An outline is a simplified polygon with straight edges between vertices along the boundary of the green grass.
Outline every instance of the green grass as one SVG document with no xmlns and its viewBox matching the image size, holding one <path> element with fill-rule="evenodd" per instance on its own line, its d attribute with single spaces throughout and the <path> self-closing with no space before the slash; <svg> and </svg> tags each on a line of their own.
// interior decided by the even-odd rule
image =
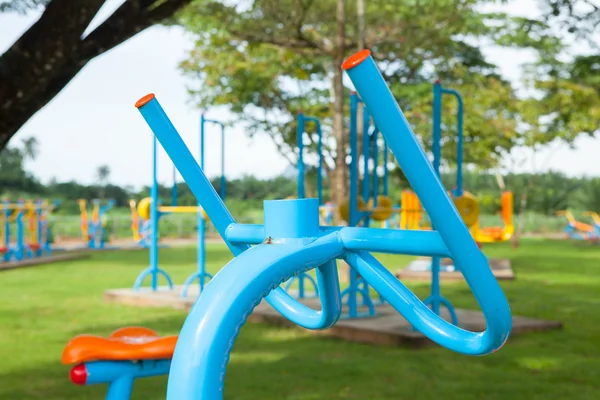
<svg viewBox="0 0 600 400">
<path fill-rule="evenodd" d="M 245 325 L 236 343 L 227 372 L 225 399 L 288 399 L 292 400 L 327 399 L 457 399 L 597 399 L 600 388 L 600 347 L 598 343 L 600 319 L 600 248 L 570 242 L 527 240 L 516 252 L 504 245 L 485 247 L 489 256 L 510 256 L 517 274 L 517 281 L 502 283 L 514 314 L 560 320 L 566 325 L 563 331 L 521 335 L 510 339 L 504 348 L 491 356 L 471 357 L 457 354 L 436 346 L 423 350 L 365 345 L 314 337 L 298 329 L 276 329 L 254 324 Z M 147 261 L 145 251 L 96 254 L 92 259 L 0 273 L 0 399 L 14 400 L 27 399 L 63 400 L 104 399 L 105 386 L 78 387 L 68 380 L 69 367 L 59 364 L 62 348 L 70 338 L 81 333 L 107 334 L 119 327 L 132 324 L 148 326 L 163 334 L 177 334 L 184 320 L 184 312 L 167 309 L 145 309 L 103 303 L 102 294 L 105 289 L 130 286 Z M 163 249 L 160 254 L 162 266 L 171 272 L 176 282 L 181 282 L 195 267 L 195 249 Z M 164 399 L 166 377 L 137 380 L 133 399 Z M 443 284 L 443 292 L 456 306 L 476 308 L 467 285 L 460 284 Z M 231 258 L 223 245 L 209 245 L 208 250 L 208 267 L 214 272 Z M 380 256 L 387 266 L 395 268 L 405 264 L 406 258 Z M 426 296 L 428 285 L 410 285 L 421 296 Z"/>
</svg>

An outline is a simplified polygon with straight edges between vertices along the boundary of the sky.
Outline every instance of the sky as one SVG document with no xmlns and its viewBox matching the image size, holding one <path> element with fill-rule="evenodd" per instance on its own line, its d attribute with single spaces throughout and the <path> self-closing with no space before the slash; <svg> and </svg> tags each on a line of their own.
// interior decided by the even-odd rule
<svg viewBox="0 0 600 400">
<path fill-rule="evenodd" d="M 93 183 L 96 179 L 96 170 L 101 165 L 109 165 L 111 172 L 110 183 L 139 187 L 150 184 L 152 177 L 152 134 L 134 106 L 135 100 L 150 92 L 154 92 L 194 155 L 199 152 L 199 110 L 192 106 L 186 87 L 186 81 L 177 68 L 193 45 L 193 37 L 180 28 L 156 26 L 148 29 L 112 50 L 94 59 L 45 107 L 33 116 L 20 130 L 10 143 L 14 143 L 34 135 L 40 143 L 40 153 L 35 160 L 28 163 L 27 168 L 45 182 L 53 178 L 63 181 L 75 180 L 84 183 Z M 250 140 L 241 127 L 235 126 L 227 129 L 225 141 L 225 170 L 227 178 L 238 178 L 248 173 L 262 179 L 280 175 L 288 166 L 287 161 L 279 155 L 269 136 L 257 135 Z M 593 163 L 600 151 L 600 139 L 582 138 L 576 142 L 574 150 L 561 146 L 550 148 L 517 167 L 516 171 L 558 170 L 570 175 L 600 175 L 600 163 Z M 486 47 L 482 49 L 490 61 L 498 65 L 502 74 L 516 83 L 520 77 L 520 65 L 534 60 L 532 52 Z M 0 53 L 4 52 L 39 16 L 39 12 L 26 15 L 0 14 Z M 220 175 L 220 133 L 217 127 L 208 127 L 206 140 L 205 172 L 211 177 Z M 497 8 L 519 15 L 532 17 L 538 13 L 535 0 L 519 0 Z M 172 165 L 166 154 L 161 150 L 158 157 L 158 177 L 162 184 L 172 183 Z M 88 30 L 92 29 L 121 4 L 123 0 L 108 0 Z M 206 109 L 207 118 L 228 121 L 231 117 L 224 108 Z"/>
</svg>

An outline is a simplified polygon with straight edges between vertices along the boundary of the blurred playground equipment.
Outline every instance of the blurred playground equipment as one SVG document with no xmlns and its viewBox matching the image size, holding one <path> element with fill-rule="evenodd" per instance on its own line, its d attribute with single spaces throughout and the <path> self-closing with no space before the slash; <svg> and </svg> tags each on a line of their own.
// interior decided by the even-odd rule
<svg viewBox="0 0 600 400">
<path fill-rule="evenodd" d="M 378 168 L 379 170 L 380 134 L 379 129 L 375 124 L 371 130 L 371 117 L 366 106 L 354 91 L 350 97 L 350 192 L 349 199 L 339 206 L 340 217 L 350 226 L 356 226 L 362 222 L 363 226 L 369 226 L 371 220 L 382 222 L 387 221 L 398 210 L 393 207 L 393 202 L 389 196 L 388 146 L 384 137 L 381 142 L 383 158 L 383 190 L 380 195 Z M 362 104 L 363 117 L 362 124 L 363 128 L 362 147 L 362 196 L 359 196 L 358 186 L 360 178 L 359 173 L 360 156 L 358 152 L 358 108 Z"/>
<path fill-rule="evenodd" d="M 49 223 L 50 214 L 59 205 L 61 201 L 50 202 L 39 199 L 35 201 L 20 199 L 15 203 L 11 203 L 7 198 L 0 205 L 0 253 L 4 261 L 20 261 L 31 258 L 51 255 L 52 232 Z M 14 224 L 14 235 L 12 228 Z"/>
<path fill-rule="evenodd" d="M 567 220 L 567 225 L 564 229 L 567 238 L 577 240 L 599 241 L 600 237 L 600 219 L 595 212 L 587 212 L 583 214 L 593 217 L 592 218 L 593 225 L 588 224 L 578 221 L 569 210 L 563 210 L 556 213 L 559 216 L 565 216 Z"/>
<path fill-rule="evenodd" d="M 132 215 L 137 214 L 137 218 L 133 217 L 134 234 L 137 219 L 137 227 L 142 229 L 139 233 L 139 238 L 147 241 L 150 251 L 150 265 L 139 274 L 134 284 L 134 289 L 139 290 L 147 276 L 151 276 L 151 290 L 155 291 L 159 290 L 158 279 L 160 274 L 166 279 L 169 289 L 173 289 L 173 283 L 169 273 L 159 267 L 158 251 L 159 225 L 160 219 L 166 215 L 176 213 L 197 213 L 198 217 L 197 226 L 197 270 L 186 279 L 182 287 L 181 296 L 186 297 L 190 286 L 195 280 L 198 280 L 200 293 L 204 288 L 207 281 L 212 279 L 212 275 L 206 272 L 205 223 L 207 216 L 201 205 L 195 206 L 177 206 L 176 177 L 176 171 L 174 167 L 172 198 L 172 206 L 161 206 L 158 196 L 157 165 L 157 138 L 153 137 L 153 181 L 149 198 L 144 198 L 135 206 L 135 202 L 129 202 L 132 209 Z M 221 162 L 220 193 L 223 200 L 226 194 L 225 179 L 224 154 L 225 136 L 224 138 L 225 125 L 219 121 L 208 119 L 202 113 L 200 121 L 200 149 L 199 154 L 200 168 L 204 169 L 205 149 L 205 128 L 207 124 L 215 124 L 221 128 Z"/>
<path fill-rule="evenodd" d="M 73 383 L 80 385 L 108 384 L 106 400 L 121 400 L 130 399 L 135 379 L 168 374 L 177 336 L 160 337 L 151 329 L 140 327 L 125 327 L 115 331 L 107 338 L 90 335 L 80 335 L 71 340 L 63 350 L 62 363 L 66 365 L 74 365 L 70 371 L 70 378 Z"/>
<path fill-rule="evenodd" d="M 464 135 L 463 126 L 464 112 L 462 96 L 456 90 L 444 88 L 438 80 L 433 87 L 434 100 L 433 111 L 433 142 L 434 164 L 438 162 L 435 168 L 439 171 L 441 156 L 442 107 L 444 94 L 455 97 L 457 101 L 457 146 L 456 150 L 457 160 L 456 186 L 451 194 L 455 205 L 477 243 L 487 243 L 507 241 L 511 238 L 514 232 L 513 219 L 513 194 L 509 191 L 503 192 L 501 196 L 501 213 L 504 227 L 480 227 L 480 210 L 478 198 L 463 189 L 463 173 L 462 169 L 463 159 L 463 141 Z"/>
<path fill-rule="evenodd" d="M 92 204 L 91 219 L 88 214 L 87 205 L 88 204 L 87 200 L 81 199 L 78 202 L 80 210 L 81 230 L 82 238 L 85 244 L 85 248 L 94 250 L 99 249 L 107 249 L 106 243 L 110 241 L 110 235 L 106 228 L 108 221 L 108 211 L 114 206 L 115 202 L 114 200 L 107 200 L 103 206 L 101 200 L 97 199 L 92 200 Z M 114 248 L 112 245 L 110 248 Z"/>
<path fill-rule="evenodd" d="M 411 190 L 403 190 L 401 196 L 401 204 L 399 224 L 399 229 L 424 230 L 430 230 L 431 227 L 423 223 L 422 219 L 425 214 L 420 201 L 415 193 Z"/>
</svg>

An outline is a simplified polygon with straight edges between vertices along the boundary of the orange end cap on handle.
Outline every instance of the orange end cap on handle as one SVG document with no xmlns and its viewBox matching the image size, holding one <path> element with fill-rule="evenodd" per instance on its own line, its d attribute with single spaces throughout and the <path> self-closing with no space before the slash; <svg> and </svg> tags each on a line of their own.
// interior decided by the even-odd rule
<svg viewBox="0 0 600 400">
<path fill-rule="evenodd" d="M 347 70 L 352 68 L 358 65 L 364 61 L 371 55 L 371 51 L 366 49 L 358 52 L 352 55 L 343 62 L 342 67 L 343 70 Z"/>
<path fill-rule="evenodd" d="M 151 93 L 146 95 L 141 98 L 135 103 L 135 107 L 138 108 L 139 108 L 145 105 L 153 99 L 155 98 L 155 94 L 153 93 Z"/>
</svg>

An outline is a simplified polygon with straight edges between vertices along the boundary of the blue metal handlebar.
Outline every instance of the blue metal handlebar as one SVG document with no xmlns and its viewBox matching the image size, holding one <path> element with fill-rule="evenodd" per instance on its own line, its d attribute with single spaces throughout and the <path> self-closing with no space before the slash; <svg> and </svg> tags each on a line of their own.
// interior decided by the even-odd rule
<svg viewBox="0 0 600 400">
<path fill-rule="evenodd" d="M 344 69 L 370 111 L 371 115 L 403 170 L 408 181 L 421 200 L 424 207 L 448 248 L 455 262 L 460 268 L 482 310 L 487 322 L 487 330 L 482 333 L 473 333 L 457 329 L 451 329 L 441 318 L 431 319 L 437 326 L 436 332 L 440 334 L 441 344 L 461 352 L 472 354 L 483 354 L 498 349 L 508 338 L 512 325 L 510 307 L 487 262 L 468 230 L 417 140 L 409 124 L 398 105 L 368 51 L 364 51 L 354 55 L 344 63 Z M 381 293 L 384 298 L 393 304 L 400 297 Z M 367 279 L 372 286 L 377 287 L 381 280 L 372 282 Z"/>
</svg>

